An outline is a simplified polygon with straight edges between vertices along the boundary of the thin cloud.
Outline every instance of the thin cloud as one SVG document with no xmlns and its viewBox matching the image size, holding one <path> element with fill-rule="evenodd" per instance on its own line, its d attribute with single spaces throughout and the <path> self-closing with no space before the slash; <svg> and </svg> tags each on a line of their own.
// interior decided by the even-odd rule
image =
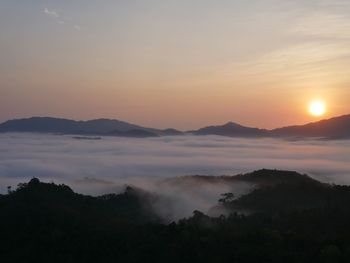
<svg viewBox="0 0 350 263">
<path fill-rule="evenodd" d="M 45 14 L 51 17 L 58 18 L 61 16 L 54 10 L 50 10 L 47 8 L 45 8 L 44 11 Z"/>
<path fill-rule="evenodd" d="M 59 14 L 56 10 L 45 8 L 44 7 L 43 13 L 55 20 L 57 24 L 70 24 L 72 20 L 72 19 L 65 17 Z M 73 24 L 75 25 L 71 25 L 75 30 L 79 31 L 81 30 L 81 26 L 77 24 Z"/>
<path fill-rule="evenodd" d="M 296 34 L 304 37 L 308 37 L 319 40 L 350 40 L 350 17 L 346 15 L 342 14 L 333 13 L 325 12 L 314 12 L 314 13 L 306 15 L 300 18 L 290 30 L 290 34 Z"/>
</svg>

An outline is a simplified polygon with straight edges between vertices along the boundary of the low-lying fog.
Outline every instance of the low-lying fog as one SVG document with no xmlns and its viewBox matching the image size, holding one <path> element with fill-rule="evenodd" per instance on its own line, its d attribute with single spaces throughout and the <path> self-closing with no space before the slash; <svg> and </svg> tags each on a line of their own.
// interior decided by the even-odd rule
<svg viewBox="0 0 350 263">
<path fill-rule="evenodd" d="M 14 187 L 21 182 L 26 182 L 33 177 L 37 177 L 43 181 L 49 182 L 64 183 L 70 186 L 77 192 L 94 195 L 115 192 L 120 192 L 125 184 L 135 185 L 147 190 L 160 192 L 172 198 L 176 197 L 184 208 L 179 216 L 187 215 L 195 209 L 204 210 L 210 208 L 219 198 L 221 193 L 231 190 L 226 186 L 199 186 L 196 190 L 172 188 L 161 189 L 153 182 L 172 177 L 187 175 L 231 175 L 248 172 L 262 168 L 292 170 L 308 174 L 319 180 L 343 184 L 350 184 L 350 141 L 292 141 L 269 139 L 253 139 L 231 138 L 216 136 L 180 136 L 140 139 L 130 138 L 104 137 L 100 140 L 87 140 L 77 139 L 70 136 L 34 134 L 0 134 L 0 193 L 6 192 L 6 187 L 10 185 Z M 243 186 L 237 186 L 235 191 L 239 193 L 247 189 Z"/>
</svg>

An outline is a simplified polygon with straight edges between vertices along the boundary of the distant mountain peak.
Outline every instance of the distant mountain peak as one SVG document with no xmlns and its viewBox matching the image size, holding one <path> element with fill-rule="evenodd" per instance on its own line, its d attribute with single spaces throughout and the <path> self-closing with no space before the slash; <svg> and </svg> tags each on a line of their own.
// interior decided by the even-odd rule
<svg viewBox="0 0 350 263">
<path fill-rule="evenodd" d="M 52 133 L 86 135 L 111 135 L 116 136 L 139 137 L 168 136 L 182 135 L 186 133 L 170 128 L 164 130 L 144 127 L 115 119 L 102 118 L 84 121 L 85 120 L 77 121 L 68 119 L 53 117 L 41 117 L 35 116 L 28 118 L 8 120 L 0 125 L 0 132 L 29 132 Z M 255 137 L 300 138 L 312 138 L 339 139 L 350 138 L 350 114 L 301 125 L 289 126 L 270 130 L 248 127 L 242 125 L 231 121 L 221 125 L 205 127 L 194 131 L 190 131 L 191 134 L 198 135 L 215 135 L 233 137 Z"/>
<path fill-rule="evenodd" d="M 230 126 L 239 127 L 243 127 L 243 126 L 235 122 L 230 121 L 221 126 Z"/>
<path fill-rule="evenodd" d="M 106 119 L 98 119 L 83 121 L 84 120 L 78 121 L 67 119 L 52 117 L 33 117 L 27 118 L 10 120 L 0 124 L 0 132 L 28 132 L 51 133 L 85 135 L 110 135 L 115 134 L 114 136 L 139 137 L 146 136 L 144 137 L 157 136 L 157 129 L 148 128 L 118 120 Z M 136 130 L 140 132 L 135 132 Z"/>
<path fill-rule="evenodd" d="M 211 126 L 205 127 L 194 132 L 194 134 L 201 135 L 218 135 L 234 137 L 262 137 L 267 135 L 266 131 L 261 129 L 248 127 L 240 125 L 240 124 L 233 122 L 229 122 L 225 124 L 217 126 Z"/>
<path fill-rule="evenodd" d="M 288 137 L 316 137 L 330 139 L 335 139 L 350 138 L 350 115 L 343 115 L 340 116 L 309 123 L 304 125 L 297 125 L 284 127 L 271 130 L 271 136 Z"/>
</svg>

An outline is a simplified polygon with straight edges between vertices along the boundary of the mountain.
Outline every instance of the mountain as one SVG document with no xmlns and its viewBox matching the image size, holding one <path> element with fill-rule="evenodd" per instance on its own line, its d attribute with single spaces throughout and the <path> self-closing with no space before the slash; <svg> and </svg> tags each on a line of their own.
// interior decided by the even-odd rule
<svg viewBox="0 0 350 263">
<path fill-rule="evenodd" d="M 232 211 L 242 211 L 276 213 L 282 212 L 299 211 L 307 209 L 312 209 L 330 205 L 331 203 L 339 205 L 350 198 L 350 192 L 348 187 L 346 193 L 341 189 L 325 183 L 316 180 L 306 175 L 291 171 L 284 171 L 263 169 L 254 172 L 233 177 L 237 180 L 254 183 L 255 187 L 253 190 L 246 194 L 234 199 L 229 195 L 223 195 L 226 197 L 220 201 L 224 206 Z"/>
<path fill-rule="evenodd" d="M 211 126 L 199 129 L 199 130 L 191 132 L 194 134 L 197 135 L 217 135 L 233 137 L 262 137 L 270 135 L 268 134 L 270 133 L 266 130 L 257 128 L 246 127 L 236 123 L 230 122 L 220 126 Z"/>
<path fill-rule="evenodd" d="M 69 134 L 90 135 L 104 135 L 128 137 L 155 137 L 161 135 L 171 135 L 177 132 L 177 134 L 181 134 L 181 132 L 174 130 L 163 130 L 148 128 L 118 120 L 106 119 L 99 119 L 84 121 L 78 121 L 60 118 L 44 117 L 30 117 L 32 118 L 10 120 L 0 124 L 0 132 L 28 132 L 51 133 Z"/>
<path fill-rule="evenodd" d="M 184 192 L 188 186 L 194 195 L 196 193 L 194 189 L 205 186 L 208 190 L 220 186 L 223 191 L 219 200 L 219 204 L 209 209 L 206 213 L 211 216 L 218 216 L 236 212 L 246 214 L 250 214 L 253 212 L 259 212 L 274 213 L 299 210 L 310 209 L 317 207 L 321 207 L 330 203 L 342 204 L 343 200 L 348 200 L 350 196 L 349 186 L 345 197 L 341 190 L 326 183 L 318 181 L 307 175 L 292 171 L 262 169 L 250 173 L 228 176 L 185 176 L 168 179 L 161 183 L 175 187 L 180 192 Z M 238 189 L 242 189 L 242 187 L 246 187 L 244 191 L 239 192 Z"/>
<path fill-rule="evenodd" d="M 184 133 L 175 129 L 169 128 L 168 129 L 162 130 L 161 129 L 158 133 L 159 135 L 168 136 L 173 136 L 184 135 Z"/>
<path fill-rule="evenodd" d="M 320 137 L 322 138 L 333 139 L 350 138 L 350 115 L 346 115 L 342 116 L 336 117 L 330 119 L 324 120 L 303 125 L 290 126 L 282 128 L 275 129 L 270 131 L 271 136 L 278 137 Z"/>
<path fill-rule="evenodd" d="M 171 263 L 184 262 L 199 263 L 216 262 L 323 263 L 329 262 L 336 263 L 350 262 L 350 231 L 349 227 L 350 213 L 350 186 L 324 184 L 300 174 L 293 172 L 270 170 L 262 170 L 240 176 L 241 180 L 256 181 L 268 181 L 276 183 L 257 188 L 239 197 L 224 192 L 218 203 L 230 212 L 227 216 L 210 217 L 195 209 L 193 216 L 169 223 L 164 223 L 154 210 L 164 209 L 164 206 L 155 206 L 153 201 L 158 199 L 157 193 L 149 193 L 137 188 L 127 187 L 124 192 L 93 197 L 76 193 L 66 185 L 40 182 L 36 177 L 26 183 L 19 184 L 17 189 L 8 188 L 8 194 L 0 194 L 0 225 L 2 226 L 0 243 L 1 251 L 1 262 L 48 262 L 52 263 L 67 262 L 85 263 L 108 262 L 167 262 Z M 248 211 L 245 215 L 239 211 Z"/>
<path fill-rule="evenodd" d="M 66 133 L 94 133 L 98 134 L 103 133 L 107 133 L 116 130 L 123 132 L 134 129 L 143 129 L 147 130 L 147 128 L 121 121 L 117 120 L 104 119 L 100 119 L 85 121 L 77 121 L 66 119 L 47 117 L 30 117 L 32 118 L 10 120 L 0 125 L 0 131 L 5 132 L 43 132 Z"/>
<path fill-rule="evenodd" d="M 295 171 L 276 170 L 268 169 L 263 169 L 255 171 L 249 173 L 236 175 L 231 177 L 233 180 L 243 182 L 250 183 L 260 187 L 265 187 L 272 186 L 280 184 L 287 184 L 289 185 L 305 183 L 316 184 L 321 183 L 316 180 L 312 178 L 305 174 L 301 174 Z"/>
<path fill-rule="evenodd" d="M 108 135 L 122 137 L 130 137 L 139 138 L 154 137 L 158 137 L 157 133 L 152 132 L 150 131 L 139 129 L 132 129 L 134 130 L 124 131 L 115 130 L 113 131 L 108 133 Z"/>
<path fill-rule="evenodd" d="M 34 117 L 23 119 L 18 119 L 10 120 L 0 124 L 0 132 L 29 132 L 52 133 L 66 134 L 87 135 L 99 135 L 144 138 L 145 137 L 170 136 L 182 135 L 189 133 L 196 135 L 215 135 L 233 137 L 245 137 L 256 138 L 260 137 L 283 138 L 312 138 L 335 139 L 345 139 L 350 138 L 350 115 L 345 115 L 302 125 L 289 126 L 270 130 L 257 128 L 247 127 L 233 122 L 229 122 L 223 125 L 211 126 L 205 127 L 194 131 L 184 132 L 169 128 L 164 130 L 144 127 L 118 120 L 108 119 L 100 119 L 84 121 L 78 121 L 60 118 L 44 117 Z"/>
<path fill-rule="evenodd" d="M 319 184 L 320 182 L 312 178 L 305 174 L 301 174 L 297 172 L 293 171 L 276 170 L 268 169 L 261 169 L 250 173 L 240 174 L 230 176 L 230 175 L 215 176 L 211 175 L 193 175 L 183 176 L 171 178 L 166 179 L 160 182 L 160 185 L 174 185 L 182 187 L 190 186 L 193 190 L 197 185 L 228 185 L 226 186 L 236 185 L 239 183 L 246 183 L 255 188 L 268 187 L 283 184 L 293 185 L 302 183 Z M 239 185 L 242 187 L 242 184 Z"/>
<path fill-rule="evenodd" d="M 247 127 L 231 122 L 220 126 L 209 126 L 195 131 L 191 131 L 192 134 L 199 135 L 217 135 L 233 137 L 257 137 L 290 138 L 313 138 L 336 139 L 343 139 L 350 138 L 350 115 L 341 116 L 302 125 L 298 125 L 285 127 L 269 130 Z"/>
</svg>

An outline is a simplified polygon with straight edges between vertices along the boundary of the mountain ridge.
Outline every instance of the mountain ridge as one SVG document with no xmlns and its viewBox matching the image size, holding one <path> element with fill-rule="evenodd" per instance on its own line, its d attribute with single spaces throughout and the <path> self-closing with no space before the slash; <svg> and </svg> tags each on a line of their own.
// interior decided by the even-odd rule
<svg viewBox="0 0 350 263">
<path fill-rule="evenodd" d="M 164 130 L 145 127 L 114 119 L 102 118 L 84 121 L 80 120 L 79 121 L 68 119 L 52 117 L 29 117 L 31 118 L 15 119 L 9 120 L 1 124 L 0 125 L 0 132 L 28 132 L 51 133 L 67 134 L 86 135 L 101 135 L 110 136 L 133 137 L 156 137 L 161 135 L 165 135 L 169 132 L 173 133 L 175 132 L 181 133 L 180 131 L 172 130 Z"/>
<path fill-rule="evenodd" d="M 249 137 L 260 137 L 267 136 L 268 134 L 268 130 L 264 129 L 249 127 L 244 126 L 240 124 L 233 122 L 227 122 L 226 124 L 219 126 L 208 126 L 200 129 L 194 132 L 195 135 L 215 135 L 228 136 Z"/>
<path fill-rule="evenodd" d="M 281 136 L 286 136 L 291 137 L 289 136 L 310 137 L 320 137 L 335 138 L 333 139 L 340 138 L 350 138 L 350 114 L 348 114 L 321 120 L 316 122 L 312 122 L 302 125 L 295 125 L 278 128 L 271 130 L 274 135 Z"/>
<path fill-rule="evenodd" d="M 0 133 L 9 132 L 28 132 L 51 133 L 65 134 L 88 135 L 121 136 L 119 137 L 134 137 L 141 138 L 146 137 L 171 136 L 188 134 L 197 135 L 216 135 L 230 137 L 271 138 L 296 138 L 345 139 L 350 138 L 350 114 L 349 114 L 300 125 L 294 125 L 273 129 L 263 129 L 255 127 L 249 127 L 233 122 L 228 122 L 222 125 L 213 125 L 190 131 L 180 131 L 172 128 L 164 129 L 149 128 L 119 120 L 103 118 L 83 121 L 78 121 L 69 119 L 50 117 L 34 117 L 9 120 L 0 124 Z"/>
<path fill-rule="evenodd" d="M 301 138 L 312 138 L 335 139 L 346 139 L 350 138 L 350 114 L 348 114 L 321 120 L 304 124 L 287 126 L 268 130 L 269 129 L 263 129 L 243 126 L 233 122 L 229 122 L 223 125 L 209 126 L 191 132 L 196 135 L 219 135 L 231 137 L 256 137 L 279 138 L 292 138 L 296 139 Z"/>
</svg>

